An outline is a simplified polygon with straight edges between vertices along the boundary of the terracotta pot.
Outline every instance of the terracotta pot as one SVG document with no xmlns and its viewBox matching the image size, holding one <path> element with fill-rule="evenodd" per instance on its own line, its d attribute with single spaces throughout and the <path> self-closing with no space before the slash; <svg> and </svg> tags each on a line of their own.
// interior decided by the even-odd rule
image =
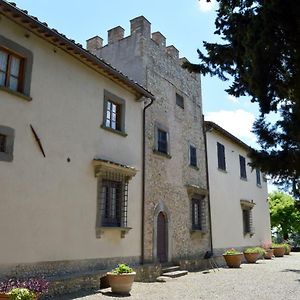
<svg viewBox="0 0 300 300">
<path fill-rule="evenodd" d="M 289 245 L 286 249 L 285 247 L 285 251 L 284 255 L 289 255 L 291 251 L 291 247 Z"/>
<path fill-rule="evenodd" d="M 265 259 L 272 259 L 273 255 L 274 255 L 273 250 L 274 249 L 269 249 L 265 250 L 266 252 L 264 256 Z"/>
<path fill-rule="evenodd" d="M 0 293 L 0 300 L 5 300 L 10 299 L 9 295 L 5 293 Z"/>
<path fill-rule="evenodd" d="M 256 262 L 258 259 L 260 255 L 260 253 L 256 252 L 258 253 L 244 253 L 244 256 L 247 262 L 250 263 L 256 263 Z"/>
<path fill-rule="evenodd" d="M 281 247 L 277 247 L 273 248 L 274 256 L 277 257 L 283 257 L 285 253 L 285 247 L 283 246 Z"/>
<path fill-rule="evenodd" d="M 110 272 L 107 273 L 107 279 L 108 277 L 109 284 L 113 293 L 122 294 L 129 294 L 130 290 L 131 292 L 132 284 L 133 284 L 136 273 L 136 272 L 120 274 L 117 274 Z"/>
<path fill-rule="evenodd" d="M 223 256 L 226 262 L 228 267 L 231 268 L 239 268 L 241 264 L 241 262 L 243 258 L 243 254 L 241 253 L 239 254 L 227 255 L 223 254 Z"/>
</svg>

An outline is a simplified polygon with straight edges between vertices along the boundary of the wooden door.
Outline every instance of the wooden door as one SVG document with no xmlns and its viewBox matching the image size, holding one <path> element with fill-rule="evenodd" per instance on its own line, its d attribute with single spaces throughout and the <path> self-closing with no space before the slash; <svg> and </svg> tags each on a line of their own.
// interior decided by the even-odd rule
<svg viewBox="0 0 300 300">
<path fill-rule="evenodd" d="M 158 215 L 157 220 L 157 257 L 159 262 L 164 263 L 162 262 L 167 262 L 167 225 L 165 216 L 161 211 Z"/>
</svg>

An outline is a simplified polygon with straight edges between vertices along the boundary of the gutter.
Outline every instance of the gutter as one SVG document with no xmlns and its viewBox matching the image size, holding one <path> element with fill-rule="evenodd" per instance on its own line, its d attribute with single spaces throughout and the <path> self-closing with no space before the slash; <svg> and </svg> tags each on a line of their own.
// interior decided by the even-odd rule
<svg viewBox="0 0 300 300">
<path fill-rule="evenodd" d="M 142 221 L 141 240 L 141 264 L 144 264 L 144 236 L 145 208 L 145 167 L 146 147 L 146 142 L 145 144 L 146 139 L 145 135 L 146 123 L 146 110 L 152 105 L 154 101 L 154 97 L 150 98 L 150 103 L 149 103 L 144 107 L 143 112 L 143 155 L 142 160 L 143 158 L 142 167 L 143 171 L 142 178 L 142 211 L 141 213 L 142 217 Z"/>
<path fill-rule="evenodd" d="M 208 196 L 207 194 L 208 200 L 208 204 L 209 218 L 210 236 L 210 250 L 212 254 L 213 252 L 213 247 L 212 230 L 212 221 L 211 223 L 212 218 L 211 214 L 210 195 L 209 177 L 208 164 L 207 145 L 207 141 L 206 134 L 207 130 L 206 129 L 206 123 L 204 120 L 204 115 L 202 115 L 203 121 L 203 130 L 205 149 L 206 168 L 206 176 L 207 184 Z"/>
</svg>

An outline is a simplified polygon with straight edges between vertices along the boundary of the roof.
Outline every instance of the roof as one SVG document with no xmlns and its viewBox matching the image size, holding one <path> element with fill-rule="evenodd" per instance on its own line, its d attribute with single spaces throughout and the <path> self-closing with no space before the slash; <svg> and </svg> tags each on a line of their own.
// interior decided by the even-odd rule
<svg viewBox="0 0 300 300">
<path fill-rule="evenodd" d="M 101 58 L 99 58 L 87 50 L 80 44 L 71 39 L 67 38 L 64 34 L 58 32 L 56 29 L 48 27 L 47 23 L 41 22 L 37 17 L 29 15 L 28 12 L 17 7 L 15 3 L 0 0 L 0 13 L 17 24 L 19 25 L 66 52 L 98 72 L 116 82 L 132 92 L 139 97 L 144 96 L 151 99 L 155 98 L 153 94 L 118 70 Z"/>
<path fill-rule="evenodd" d="M 251 150 L 252 148 L 248 145 L 227 131 L 226 130 L 215 123 L 210 121 L 205 121 L 205 131 L 208 132 L 211 130 L 215 130 L 229 139 L 243 148 L 247 151 Z"/>
</svg>

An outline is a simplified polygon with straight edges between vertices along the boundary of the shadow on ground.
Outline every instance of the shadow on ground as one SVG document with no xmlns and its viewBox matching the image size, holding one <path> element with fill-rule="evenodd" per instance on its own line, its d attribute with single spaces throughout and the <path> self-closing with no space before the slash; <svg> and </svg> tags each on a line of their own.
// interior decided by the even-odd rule
<svg viewBox="0 0 300 300">
<path fill-rule="evenodd" d="M 290 272 L 299 273 L 300 275 L 300 270 L 296 269 L 285 269 L 280 272 Z"/>
</svg>

